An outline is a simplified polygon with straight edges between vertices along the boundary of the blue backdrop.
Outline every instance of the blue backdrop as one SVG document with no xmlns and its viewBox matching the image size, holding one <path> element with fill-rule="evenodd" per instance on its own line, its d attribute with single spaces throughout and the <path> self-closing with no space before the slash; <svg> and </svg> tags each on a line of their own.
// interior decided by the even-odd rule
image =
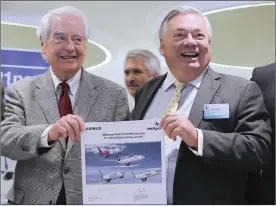
<svg viewBox="0 0 276 206">
<path fill-rule="evenodd" d="M 15 49 L 16 48 L 1 48 L 1 77 L 4 87 L 25 77 L 30 76 L 34 76 L 46 72 L 49 66 L 43 58 L 41 54 L 40 50 Z M 16 162 L 6 158 L 1 157 L 1 171 L 13 170 Z M 6 190 L 9 186 L 4 187 Z"/>
<path fill-rule="evenodd" d="M 34 76 L 43 73 L 47 70 L 49 65 L 46 62 L 41 55 L 41 54 L 40 50 L 15 49 L 13 48 L 1 48 L 1 78 L 3 83 L 5 87 L 11 83 L 12 83 L 21 79 L 27 76 Z"/>
</svg>

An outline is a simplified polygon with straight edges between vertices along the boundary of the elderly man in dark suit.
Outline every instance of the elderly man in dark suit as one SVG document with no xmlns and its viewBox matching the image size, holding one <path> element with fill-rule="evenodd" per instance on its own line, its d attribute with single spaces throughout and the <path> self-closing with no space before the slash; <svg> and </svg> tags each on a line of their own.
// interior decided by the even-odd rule
<svg viewBox="0 0 276 206">
<path fill-rule="evenodd" d="M 212 70 L 209 64 L 211 57 L 211 50 L 210 45 L 212 33 L 210 24 L 207 18 L 203 16 L 201 12 L 191 7 L 183 6 L 170 11 L 163 21 L 159 30 L 160 46 L 160 52 L 164 56 L 169 69 L 168 73 L 152 80 L 137 91 L 133 116 L 134 120 L 142 119 L 161 118 L 161 126 L 165 133 L 165 143 L 167 162 L 167 196 L 169 204 L 245 204 L 245 189 L 248 172 L 260 169 L 267 163 L 270 157 L 271 137 L 271 129 L 269 116 L 265 107 L 261 92 L 257 84 L 251 81 L 235 76 L 220 74 Z"/>
<path fill-rule="evenodd" d="M 44 74 L 34 77 L 26 78 L 8 86 L 6 90 L 6 97 L 7 103 L 4 120 L 1 126 L 1 155 L 17 161 L 15 173 L 14 183 L 7 196 L 10 204 L 47 204 L 83 204 L 82 189 L 82 179 L 80 134 L 85 128 L 84 122 L 101 122 L 122 121 L 129 118 L 126 90 L 120 86 L 108 80 L 98 77 L 87 72 L 82 67 L 86 49 L 86 43 L 89 36 L 87 21 L 84 13 L 76 8 L 65 6 L 51 11 L 42 18 L 37 33 L 40 40 L 43 55 L 50 65 L 49 70 Z"/>
<path fill-rule="evenodd" d="M 259 185 L 256 197 L 258 199 L 256 203 L 252 202 L 253 205 L 257 203 L 263 205 L 275 205 L 275 63 L 271 64 L 254 68 L 251 80 L 256 82 L 259 86 L 262 92 L 264 99 L 265 104 L 269 114 L 271 120 L 272 130 L 272 144 L 271 159 L 270 164 L 266 167 L 262 169 Z"/>
</svg>

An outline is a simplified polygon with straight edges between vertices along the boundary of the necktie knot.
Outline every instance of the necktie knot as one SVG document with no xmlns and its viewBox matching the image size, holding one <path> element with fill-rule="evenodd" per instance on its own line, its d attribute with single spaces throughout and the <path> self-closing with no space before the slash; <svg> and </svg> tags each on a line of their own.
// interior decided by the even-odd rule
<svg viewBox="0 0 276 206">
<path fill-rule="evenodd" d="M 67 91 L 71 90 L 70 89 L 70 86 L 67 84 L 69 83 L 63 82 L 61 84 L 60 82 L 62 92 Z"/>
<path fill-rule="evenodd" d="M 185 87 L 186 83 L 183 83 L 176 80 L 174 84 L 175 84 L 176 89 L 181 91 L 184 87 Z"/>
</svg>

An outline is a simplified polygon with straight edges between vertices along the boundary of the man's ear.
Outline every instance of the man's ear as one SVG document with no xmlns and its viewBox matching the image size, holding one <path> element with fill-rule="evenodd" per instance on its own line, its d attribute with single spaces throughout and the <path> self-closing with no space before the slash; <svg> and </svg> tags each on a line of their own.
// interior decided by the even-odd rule
<svg viewBox="0 0 276 206">
<path fill-rule="evenodd" d="M 45 45 L 45 41 L 40 35 L 40 40 L 41 50 L 43 54 L 45 54 L 46 44 Z"/>
<path fill-rule="evenodd" d="M 159 51 L 162 56 L 164 56 L 164 40 L 160 38 L 160 46 Z"/>
</svg>

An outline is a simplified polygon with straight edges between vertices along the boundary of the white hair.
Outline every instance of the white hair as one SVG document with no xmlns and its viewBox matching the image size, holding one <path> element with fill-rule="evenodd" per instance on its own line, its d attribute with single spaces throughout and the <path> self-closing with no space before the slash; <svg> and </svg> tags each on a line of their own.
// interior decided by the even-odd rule
<svg viewBox="0 0 276 206">
<path fill-rule="evenodd" d="M 144 58 L 145 62 L 145 65 L 150 72 L 151 75 L 157 74 L 160 75 L 161 73 L 160 63 L 158 58 L 151 52 L 147 50 L 137 49 L 133 49 L 135 50 L 132 50 L 127 53 L 126 60 L 138 57 L 140 57 Z"/>
<path fill-rule="evenodd" d="M 89 37 L 89 28 L 87 18 L 85 14 L 80 10 L 71 6 L 62 6 L 64 7 L 57 8 L 50 11 L 41 18 L 39 25 L 36 32 L 38 38 L 42 37 L 43 40 L 46 40 L 50 31 L 52 20 L 54 16 L 62 14 L 68 14 L 76 16 L 81 18 L 83 22 L 84 26 L 84 38 L 87 40 Z"/>
<path fill-rule="evenodd" d="M 165 35 L 167 31 L 168 27 L 168 23 L 171 18 L 179 14 L 188 14 L 195 13 L 200 15 L 205 18 L 204 19 L 206 23 L 209 40 L 211 40 L 212 36 L 212 30 L 211 25 L 207 17 L 203 15 L 200 11 L 195 8 L 188 6 L 179 6 L 175 8 L 169 11 L 169 12 L 165 17 L 160 26 L 159 33 L 159 39 L 164 38 Z"/>
</svg>

